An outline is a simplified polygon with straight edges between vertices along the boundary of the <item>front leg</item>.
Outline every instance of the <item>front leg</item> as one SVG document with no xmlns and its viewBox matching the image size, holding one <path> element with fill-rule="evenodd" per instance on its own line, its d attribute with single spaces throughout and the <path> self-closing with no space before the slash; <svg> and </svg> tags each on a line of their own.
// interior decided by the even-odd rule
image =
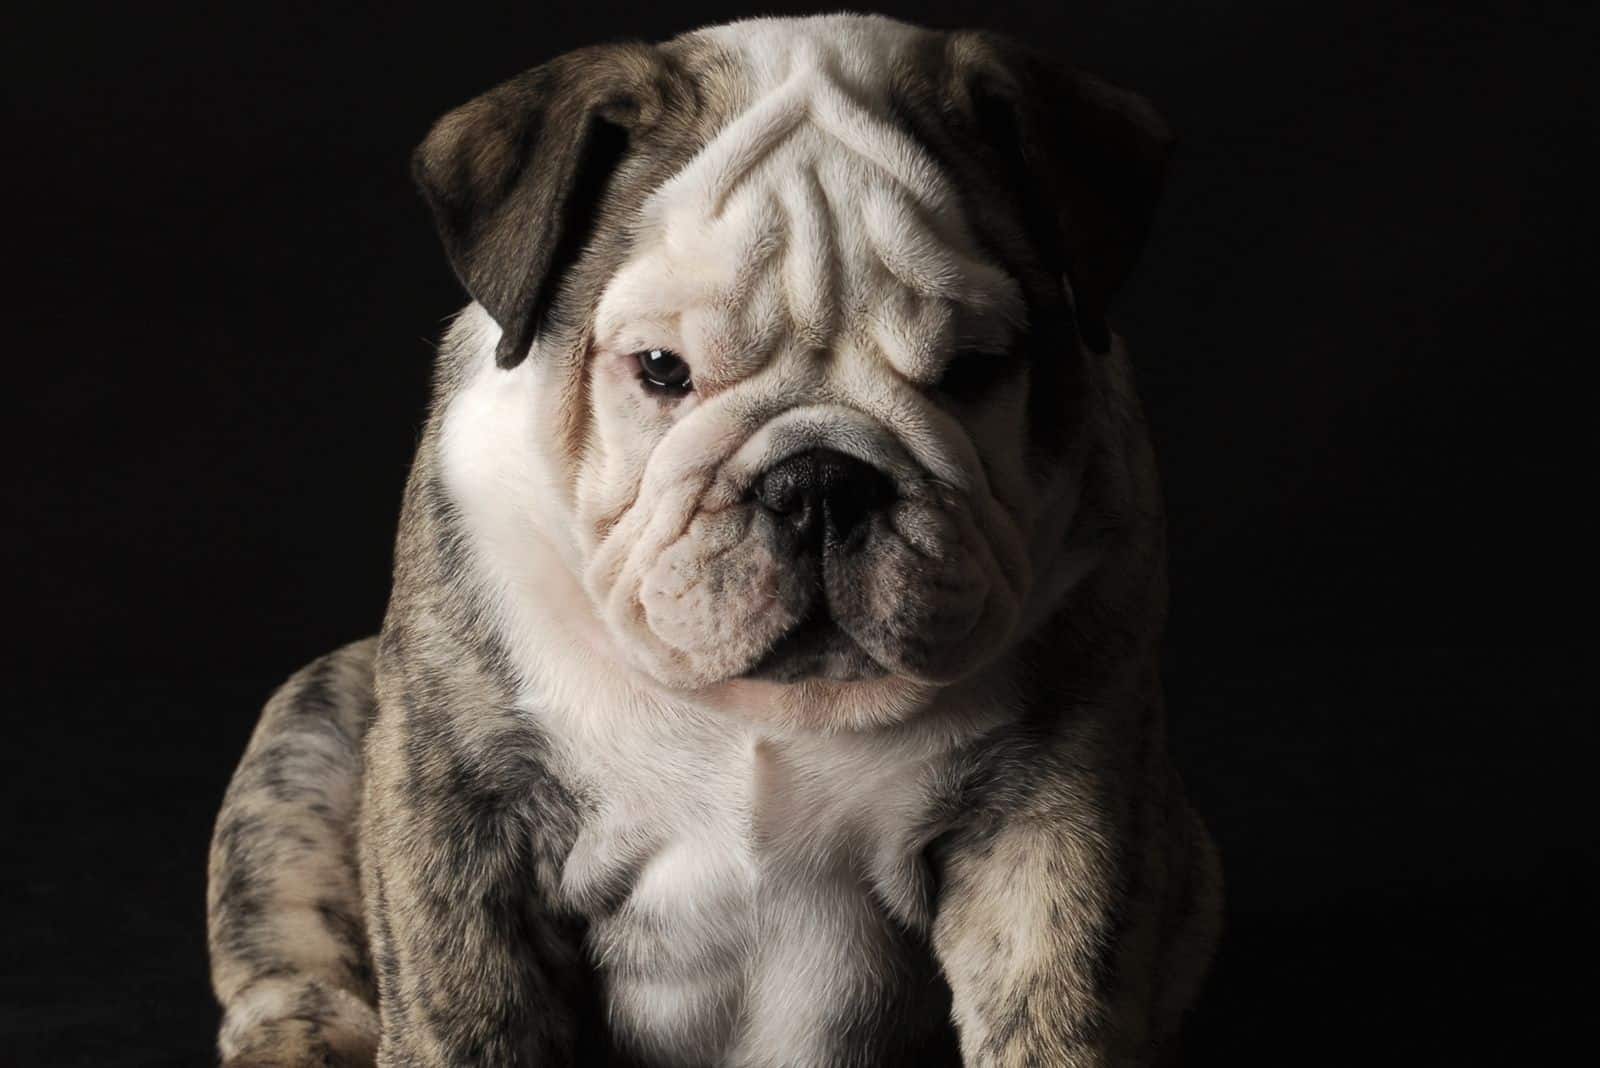
<svg viewBox="0 0 1600 1068">
<path fill-rule="evenodd" d="M 571 919 L 557 913 L 541 889 L 550 874 L 566 799 L 544 771 L 530 740 L 514 730 L 459 731 L 446 726 L 381 720 L 373 729 L 363 826 L 364 872 L 381 1022 L 379 1068 L 503 1068 L 575 1064 L 579 992 L 585 989 L 579 932 Z"/>
<path fill-rule="evenodd" d="M 971 1068 L 1092 1068 L 1121 1063 L 1109 1055 L 1113 1045 L 1112 1006 L 1107 984 L 1115 925 L 1114 860 L 1109 844 L 1084 828 L 1059 827 L 1036 819 L 1017 818 L 997 827 L 958 836 L 946 858 L 935 929 L 935 948 L 953 995 L 952 1011 L 960 1034 L 963 1063 Z"/>
<path fill-rule="evenodd" d="M 1060 771 L 1007 801 L 1006 811 L 990 810 L 950 837 L 939 858 L 942 882 L 934 933 L 935 949 L 951 989 L 964 1062 L 970 1068 L 1120 1068 L 1156 1064 L 1172 1053 L 1168 1041 L 1204 967 L 1215 932 L 1216 875 L 1208 840 L 1176 788 L 1158 780 L 1149 792 L 1117 790 L 1105 775 Z"/>
</svg>

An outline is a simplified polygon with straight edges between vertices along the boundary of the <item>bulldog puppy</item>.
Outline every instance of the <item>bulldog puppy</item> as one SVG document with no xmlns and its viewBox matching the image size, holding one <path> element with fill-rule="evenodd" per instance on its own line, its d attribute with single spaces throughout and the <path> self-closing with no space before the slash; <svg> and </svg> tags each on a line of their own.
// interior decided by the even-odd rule
<svg viewBox="0 0 1600 1068">
<path fill-rule="evenodd" d="M 210 857 L 210 940 L 225 1062 L 242 1065 L 1062 1066 L 1144 1065 L 1172 1055 L 1179 1016 L 1195 994 L 1218 931 L 1220 868 L 1166 754 L 1157 655 L 1164 608 L 1163 522 L 1152 457 L 1124 350 L 1106 326 L 1106 304 L 1133 262 L 1157 195 L 1168 137 L 1143 100 L 988 34 L 930 32 L 878 17 L 738 21 L 662 43 L 603 45 L 556 58 L 442 118 L 415 154 L 415 171 L 454 269 L 473 298 L 441 343 L 431 413 L 407 487 L 383 634 L 312 663 L 272 698 L 224 801 Z"/>
</svg>

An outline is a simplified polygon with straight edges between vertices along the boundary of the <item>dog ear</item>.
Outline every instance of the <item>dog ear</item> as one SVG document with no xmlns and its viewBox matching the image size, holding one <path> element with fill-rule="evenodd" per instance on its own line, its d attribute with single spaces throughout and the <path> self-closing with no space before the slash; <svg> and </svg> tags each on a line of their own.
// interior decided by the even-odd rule
<svg viewBox="0 0 1600 1068">
<path fill-rule="evenodd" d="M 1080 337 L 1093 352 L 1109 350 L 1108 304 L 1135 263 L 1154 213 L 1171 146 L 1169 128 L 1146 99 L 1057 62 L 1002 37 L 980 31 L 951 34 L 945 53 L 953 80 L 947 95 L 989 148 L 1003 176 L 1022 198 L 1024 222 L 1050 270 L 1070 281 Z"/>
<path fill-rule="evenodd" d="M 463 285 L 503 329 L 495 359 L 502 368 L 514 367 L 527 354 L 549 311 L 563 275 L 589 242 L 605 188 L 635 138 L 660 120 L 674 93 L 675 76 L 658 49 L 638 42 L 591 47 L 568 53 L 511 80 L 440 118 L 413 155 L 412 172 L 433 214 L 448 260 Z"/>
</svg>

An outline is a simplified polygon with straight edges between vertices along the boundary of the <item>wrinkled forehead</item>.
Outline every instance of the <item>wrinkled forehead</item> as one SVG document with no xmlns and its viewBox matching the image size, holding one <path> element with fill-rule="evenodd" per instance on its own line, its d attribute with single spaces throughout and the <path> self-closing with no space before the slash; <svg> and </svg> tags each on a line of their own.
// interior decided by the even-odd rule
<svg viewBox="0 0 1600 1068">
<path fill-rule="evenodd" d="M 970 228 L 951 180 L 921 146 L 892 120 L 889 77 L 910 42 L 899 36 L 910 28 L 867 23 L 854 34 L 806 35 L 790 27 L 727 36 L 723 96 L 737 102 L 726 123 L 683 169 L 651 194 L 642 207 L 633 254 L 606 287 L 597 310 L 596 337 L 601 346 L 624 350 L 669 344 L 718 377 L 749 373 L 783 349 L 873 353 L 910 378 L 934 377 L 951 350 L 1002 350 L 1021 324 L 1023 304 L 1018 284 L 985 257 Z"/>
</svg>

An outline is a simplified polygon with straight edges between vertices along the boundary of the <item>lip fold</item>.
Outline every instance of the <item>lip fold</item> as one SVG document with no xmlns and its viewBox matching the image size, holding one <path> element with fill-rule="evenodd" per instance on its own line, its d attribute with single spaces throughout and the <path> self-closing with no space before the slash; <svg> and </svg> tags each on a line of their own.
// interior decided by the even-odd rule
<svg viewBox="0 0 1600 1068">
<path fill-rule="evenodd" d="M 835 681 L 855 681 L 880 677 L 887 673 L 834 619 L 828 608 L 825 597 L 819 593 L 801 620 L 774 643 L 742 677 L 782 683 L 793 683 L 815 678 L 823 678 Z"/>
</svg>

